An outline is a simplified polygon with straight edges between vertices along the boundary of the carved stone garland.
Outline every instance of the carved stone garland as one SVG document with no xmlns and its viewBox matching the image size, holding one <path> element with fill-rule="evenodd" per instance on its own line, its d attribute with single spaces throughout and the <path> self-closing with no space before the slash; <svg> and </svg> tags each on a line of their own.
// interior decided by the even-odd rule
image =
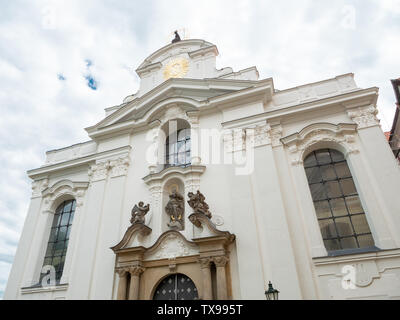
<svg viewBox="0 0 400 320">
<path fill-rule="evenodd" d="M 246 128 L 242 128 L 226 129 L 223 136 L 224 138 L 224 148 L 226 152 L 233 152 L 242 151 L 246 150 L 246 144 L 248 148 L 249 147 L 258 147 L 271 144 L 274 147 L 281 145 L 280 139 L 282 136 L 282 127 L 279 125 L 271 125 L 264 123 L 252 127 Z"/>
<path fill-rule="evenodd" d="M 129 155 L 114 159 L 98 162 L 90 166 L 88 173 L 91 182 L 105 180 L 108 176 L 113 177 L 111 178 L 126 175 L 130 164 L 130 159 Z"/>
<path fill-rule="evenodd" d="M 42 192 L 48 187 L 48 179 L 46 178 L 44 179 L 32 181 L 32 198 L 39 197 L 41 197 L 42 196 Z"/>
<path fill-rule="evenodd" d="M 348 110 L 348 114 L 351 119 L 358 125 L 358 129 L 366 128 L 369 127 L 379 125 L 379 119 L 375 116 L 378 114 L 378 110 L 375 106 L 371 105 L 371 106 L 357 108 Z"/>
</svg>

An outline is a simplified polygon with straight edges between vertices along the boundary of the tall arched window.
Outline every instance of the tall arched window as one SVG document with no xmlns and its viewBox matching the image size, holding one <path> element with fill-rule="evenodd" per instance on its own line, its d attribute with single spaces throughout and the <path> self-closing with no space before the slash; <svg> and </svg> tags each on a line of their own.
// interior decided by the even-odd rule
<svg viewBox="0 0 400 320">
<path fill-rule="evenodd" d="M 174 132 L 167 137 L 166 142 L 166 159 L 165 164 L 166 162 L 166 167 L 177 166 L 186 167 L 191 164 L 191 155 L 190 148 L 191 150 L 190 129 L 185 127 L 184 129 L 180 129 Z"/>
<path fill-rule="evenodd" d="M 55 268 L 56 276 L 56 283 L 59 283 L 62 275 L 69 239 L 73 219 L 76 205 L 76 200 L 66 200 L 57 208 L 54 216 L 48 243 L 43 266 L 52 266 Z M 47 274 L 41 274 L 41 279 Z"/>
<path fill-rule="evenodd" d="M 347 162 L 342 153 L 332 149 L 323 149 L 315 151 L 308 155 L 304 161 L 304 165 L 316 212 L 320 228 L 325 246 L 328 252 L 333 252 L 339 250 L 374 247 L 374 241 L 361 203 L 350 171 Z"/>
</svg>

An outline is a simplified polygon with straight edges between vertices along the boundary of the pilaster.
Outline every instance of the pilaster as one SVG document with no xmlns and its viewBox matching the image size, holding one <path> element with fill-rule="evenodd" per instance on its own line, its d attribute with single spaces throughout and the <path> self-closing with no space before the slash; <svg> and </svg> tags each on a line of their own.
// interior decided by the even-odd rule
<svg viewBox="0 0 400 320">
<path fill-rule="evenodd" d="M 139 300 L 139 293 L 140 287 L 139 289 L 140 281 L 140 275 L 144 272 L 144 268 L 140 266 L 136 266 L 134 267 L 130 267 L 129 270 L 131 277 L 129 289 L 129 300 Z"/>
<path fill-rule="evenodd" d="M 296 265 L 296 260 L 292 244 L 292 240 L 288 225 L 287 214 L 282 194 L 282 187 L 278 171 L 278 164 L 275 158 L 282 148 L 281 138 L 283 130 L 279 123 L 264 124 L 269 137 L 259 147 L 255 147 L 254 154 L 254 169 L 250 176 L 254 202 L 254 208 L 260 239 L 261 257 L 263 261 L 263 280 L 265 287 L 270 279 L 285 293 L 287 299 L 302 299 L 299 278 Z M 279 242 L 279 246 L 274 245 Z"/>
<path fill-rule="evenodd" d="M 79 261 L 80 266 L 79 269 L 72 267 L 73 273 L 71 276 L 70 287 L 68 291 L 68 295 L 77 299 L 109 299 L 113 296 L 111 291 L 113 278 L 114 259 L 113 255 L 109 252 L 109 247 L 116 242 L 120 223 L 119 224 L 120 215 L 115 213 L 119 213 L 122 207 L 124 185 L 125 179 L 130 162 L 129 155 L 122 156 L 117 158 L 105 159 L 98 162 L 90 166 L 88 173 L 90 180 L 87 203 L 85 205 L 85 212 L 82 223 L 82 227 L 79 231 L 78 240 L 78 244 L 74 260 L 74 266 Z M 108 230 L 113 227 L 114 231 Z"/>
<path fill-rule="evenodd" d="M 212 291 L 212 281 L 210 265 L 211 259 L 211 258 L 206 257 L 208 258 L 200 258 L 199 261 L 203 277 L 203 295 L 202 300 L 213 300 Z"/>
<path fill-rule="evenodd" d="M 118 288 L 117 296 L 117 300 L 126 300 L 127 296 L 128 274 L 128 270 L 127 268 L 117 269 L 117 273 L 119 277 Z"/>
<path fill-rule="evenodd" d="M 229 258 L 226 256 L 218 256 L 213 258 L 213 261 L 216 267 L 217 279 L 217 296 L 218 300 L 227 300 L 228 298 L 227 289 L 226 268 L 225 269 L 227 262 L 228 264 Z"/>
</svg>

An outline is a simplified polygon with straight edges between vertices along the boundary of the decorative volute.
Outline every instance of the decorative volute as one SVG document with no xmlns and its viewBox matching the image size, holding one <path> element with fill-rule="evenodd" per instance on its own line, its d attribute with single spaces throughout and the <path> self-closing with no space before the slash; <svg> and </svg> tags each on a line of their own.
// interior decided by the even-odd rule
<svg viewBox="0 0 400 320">
<path fill-rule="evenodd" d="M 207 203 L 205 202 L 205 198 L 203 194 L 202 194 L 198 189 L 196 193 L 190 192 L 188 194 L 189 200 L 187 201 L 190 206 L 194 211 L 194 213 L 198 213 L 203 214 L 208 218 L 211 219 L 212 215 L 210 211 L 209 212 L 209 207 Z"/>
<path fill-rule="evenodd" d="M 222 244 L 226 245 L 232 243 L 235 239 L 235 235 L 227 231 L 221 231 L 217 229 L 215 225 L 211 220 L 212 215 L 209 210 L 209 206 L 205 201 L 205 197 L 198 189 L 196 193 L 190 192 L 188 194 L 188 203 L 194 211 L 188 218 L 192 223 L 195 226 L 194 231 L 194 241 L 201 241 L 201 238 L 216 237 L 221 239 L 225 239 Z"/>
</svg>

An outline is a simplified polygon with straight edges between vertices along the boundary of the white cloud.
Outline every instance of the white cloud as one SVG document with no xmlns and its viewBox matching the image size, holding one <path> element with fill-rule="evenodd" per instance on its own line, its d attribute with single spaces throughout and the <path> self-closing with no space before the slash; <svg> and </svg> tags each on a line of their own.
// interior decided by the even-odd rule
<svg viewBox="0 0 400 320">
<path fill-rule="evenodd" d="M 30 198 L 30 183 L 25 171 L 42 165 L 45 151 L 89 140 L 83 128 L 98 122 L 104 115 L 104 108 L 121 103 L 123 98 L 137 90 L 139 80 L 133 71 L 149 54 L 169 42 L 175 29 L 186 28 L 192 38 L 202 38 L 216 44 L 219 49 L 218 67 L 232 66 L 236 70 L 256 64 L 262 78 L 273 77 L 276 88 L 283 89 L 353 71 L 360 87 L 379 86 L 381 95 L 378 102 L 384 130 L 390 129 L 394 111 L 394 99 L 390 79 L 400 76 L 399 42 L 400 0 L 345 1 L 341 0 L 327 2 L 306 0 L 290 1 L 173 1 L 118 1 L 38 0 L 34 1 L 3 1 L 0 5 L 0 145 L 2 151 L 0 158 L 0 255 L 14 255 Z M 88 89 L 84 76 L 86 72 L 85 59 L 93 61 L 90 71 L 98 83 L 98 90 Z M 0 292 L 9 272 L 9 264 L 5 267 L 0 265 Z M 355 17 L 354 26 L 345 23 L 351 8 L 354 8 Z M 58 79 L 59 73 L 66 77 L 65 82 Z"/>
</svg>

